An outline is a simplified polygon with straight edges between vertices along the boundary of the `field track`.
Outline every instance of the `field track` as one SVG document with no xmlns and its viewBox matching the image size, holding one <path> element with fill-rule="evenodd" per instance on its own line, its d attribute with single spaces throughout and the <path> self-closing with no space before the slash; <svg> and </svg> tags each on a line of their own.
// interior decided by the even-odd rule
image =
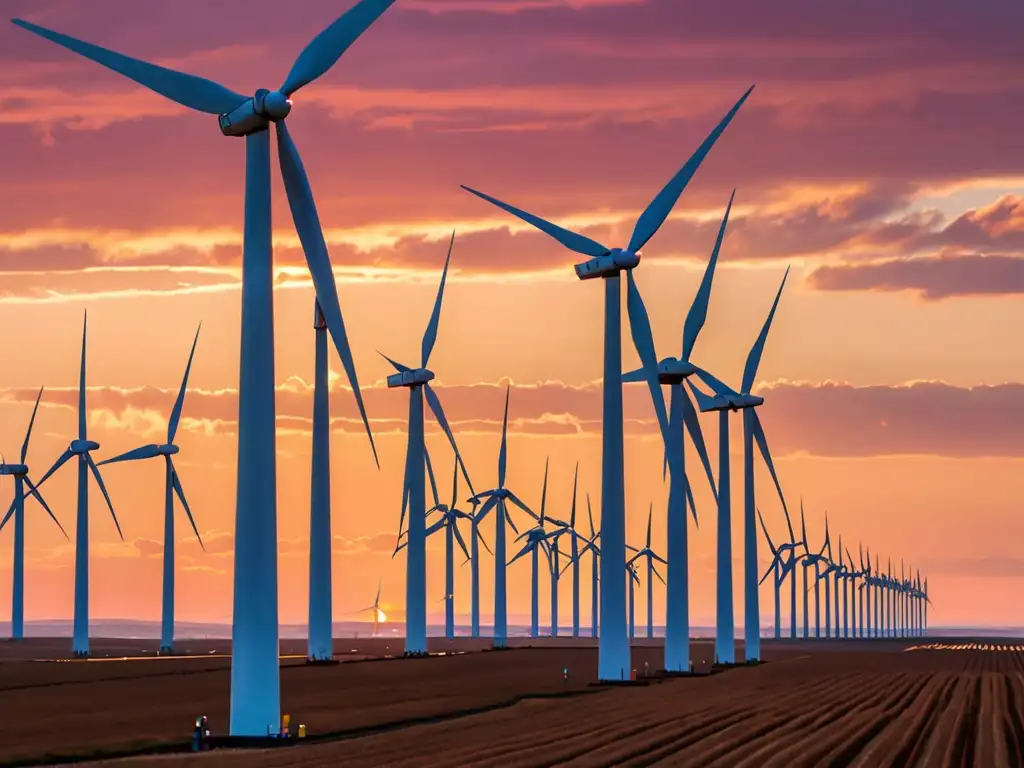
<svg viewBox="0 0 1024 768">
<path fill-rule="evenodd" d="M 124 766 L 190 764 L 253 768 L 276 766 L 424 766 L 491 766 L 505 768 L 541 766 L 637 766 L 668 765 L 731 768 L 962 766 L 1010 768 L 1024 764 L 1024 647 L 1000 643 L 915 645 L 894 641 L 877 643 L 765 643 L 766 664 L 705 677 L 669 680 L 642 687 L 594 688 L 577 679 L 560 692 L 550 679 L 551 666 L 571 656 L 577 668 L 585 668 L 593 649 L 538 649 L 407 662 L 386 662 L 284 671 L 282 676 L 330 673 L 349 667 L 344 687 L 310 685 L 294 723 L 320 723 L 310 734 L 352 729 L 347 737 L 284 749 L 125 758 L 92 765 Z M 375 722 L 392 724 L 384 731 L 357 733 L 360 726 Z M 562 698 L 520 697 L 516 685 L 540 694 L 562 694 Z M 0 706 L 7 712 L 6 696 L 28 696 L 28 690 L 0 694 Z M 418 713 L 431 713 L 432 721 L 417 723 Z M 658 648 L 637 649 L 657 658 Z M 352 692 L 360 704 L 344 705 Z M 96 684 L 124 686 L 124 680 Z M 197 678 L 219 673 L 195 672 Z"/>
</svg>

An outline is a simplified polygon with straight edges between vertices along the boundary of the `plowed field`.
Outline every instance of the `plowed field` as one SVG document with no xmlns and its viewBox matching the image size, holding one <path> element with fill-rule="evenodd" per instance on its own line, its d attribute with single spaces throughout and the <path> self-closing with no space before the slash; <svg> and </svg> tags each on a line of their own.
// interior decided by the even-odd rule
<svg viewBox="0 0 1024 768">
<path fill-rule="evenodd" d="M 565 646 L 403 661 L 345 664 L 328 668 L 286 667 L 281 672 L 285 710 L 293 712 L 293 722 L 309 725 L 309 742 L 285 749 L 135 757 L 104 761 L 102 765 L 176 765 L 184 762 L 229 768 L 361 766 L 631 766 L 668 765 L 727 768 L 971 766 L 998 768 L 1024 766 L 1024 646 L 995 641 L 915 644 L 911 641 L 765 642 L 765 664 L 703 677 L 663 680 L 646 686 L 598 688 L 588 685 L 597 661 L 595 648 L 569 647 Z M 226 718 L 227 669 L 207 669 L 203 660 L 202 668 L 178 676 L 192 681 L 176 691 L 172 675 L 71 683 L 0 692 L 0 710 L 25 726 L 17 711 L 32 691 L 52 693 L 34 704 L 37 718 L 44 703 L 53 713 L 46 728 L 77 733 L 75 746 L 125 747 L 129 729 L 165 734 L 160 719 L 176 709 L 185 731 L 206 705 L 215 729 Z M 100 710 L 90 727 L 106 722 L 122 734 L 118 739 L 86 739 L 82 709 Z M 634 664 L 656 669 L 660 648 L 649 646 L 634 649 Z M 0 724 L 0 763 L 13 754 L 9 745 L 18 727 Z M 182 661 L 140 661 L 139 665 L 186 664 Z M 696 643 L 697 656 L 711 650 L 707 644 Z M 17 738 L 22 756 L 33 746 Z M 560 676 L 564 665 L 571 668 L 569 683 Z M 38 722 L 27 728 L 43 739 Z"/>
</svg>

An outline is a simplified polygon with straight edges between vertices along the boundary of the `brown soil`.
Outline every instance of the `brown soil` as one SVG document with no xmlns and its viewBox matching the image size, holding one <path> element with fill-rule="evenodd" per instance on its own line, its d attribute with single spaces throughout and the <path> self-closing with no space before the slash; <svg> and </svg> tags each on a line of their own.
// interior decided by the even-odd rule
<svg viewBox="0 0 1024 768">
<path fill-rule="evenodd" d="M 415 766 L 670 765 L 733 768 L 788 768 L 792 766 L 982 766 L 994 768 L 1024 765 L 1024 653 L 976 649 L 903 651 L 908 642 L 764 642 L 765 665 L 626 688 L 592 686 L 598 654 L 591 640 L 531 641 L 548 647 L 310 668 L 299 660 L 282 660 L 282 711 L 292 713 L 292 728 L 306 724 L 310 742 L 287 749 L 139 757 L 105 763 L 171 765 L 190 760 L 218 766 Z M 215 733 L 227 726 L 229 658 L 55 663 L 7 660 L 0 666 L 0 764 L 52 754 L 83 756 L 92 750 L 119 751 L 165 742 L 187 743 L 195 715 L 208 714 Z M 646 660 L 652 673 L 660 664 L 661 648 L 647 642 L 634 649 L 634 664 L 641 673 Z M 338 649 L 367 657 L 396 641 L 338 641 Z M 711 642 L 694 641 L 698 668 L 710 661 Z M 479 645 L 476 640 L 435 641 L 436 651 Z"/>
</svg>

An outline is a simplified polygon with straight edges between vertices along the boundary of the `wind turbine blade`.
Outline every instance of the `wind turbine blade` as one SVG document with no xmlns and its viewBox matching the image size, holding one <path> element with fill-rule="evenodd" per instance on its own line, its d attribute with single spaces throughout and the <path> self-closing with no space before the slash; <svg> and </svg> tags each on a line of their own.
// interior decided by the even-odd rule
<svg viewBox="0 0 1024 768">
<path fill-rule="evenodd" d="M 452 500 L 449 508 L 453 513 L 457 512 L 456 507 L 458 500 L 458 493 L 457 489 L 458 473 L 459 469 L 458 462 L 454 462 L 453 467 L 453 483 Z M 464 512 L 462 516 L 467 516 Z"/>
<path fill-rule="evenodd" d="M 733 190 L 717 236 L 716 242 L 697 293 L 688 313 L 684 324 L 682 344 L 682 360 L 689 360 L 693 347 L 701 329 L 705 325 L 714 274 L 719 254 L 724 238 L 731 209 L 735 196 L 735 190 Z"/>
<path fill-rule="evenodd" d="M 8 510 L 2 521 L 0 521 L 0 530 L 1 532 L 14 513 L 16 508 L 16 502 L 12 500 Z"/>
<path fill-rule="evenodd" d="M 447 522 L 447 518 L 443 515 L 438 520 L 427 528 L 425 532 L 425 536 L 429 537 L 438 531 L 444 528 Z"/>
<path fill-rule="evenodd" d="M 508 413 L 510 390 L 510 385 L 508 385 L 506 391 L 506 397 L 502 428 L 502 436 L 499 454 L 498 465 L 498 488 L 504 488 L 505 484 L 507 464 L 507 435 Z"/>
<path fill-rule="evenodd" d="M 680 170 L 666 185 L 653 200 L 639 218 L 634 229 L 628 248 L 632 253 L 639 251 L 660 228 L 674 207 L 682 193 L 705 158 L 753 90 L 754 85 L 748 90 L 716 126 Z"/>
<path fill-rule="evenodd" d="M 306 46 L 297 58 L 280 89 L 281 93 L 288 96 L 322 76 L 337 62 L 340 56 L 393 4 L 394 0 L 361 0 L 322 31 Z"/>
<path fill-rule="evenodd" d="M 706 412 L 712 409 L 715 404 L 714 399 L 700 390 L 687 378 L 686 383 L 688 387 L 697 401 L 697 406 L 702 412 Z"/>
<path fill-rule="evenodd" d="M 201 327 L 201 323 L 195 335 L 186 367 L 181 386 L 172 410 L 168 425 L 168 433 L 167 444 L 173 444 L 174 439 L 181 415 L 190 371 Z"/>
<path fill-rule="evenodd" d="M 607 247 L 590 238 L 561 227 L 532 214 L 464 185 L 459 185 L 465 190 L 483 199 L 528 223 L 560 242 L 565 247 L 577 253 L 595 258 L 607 255 L 611 251 Z"/>
<path fill-rule="evenodd" d="M 48 478 L 53 474 L 62 466 L 74 455 L 71 451 L 66 449 L 50 468 L 44 475 L 37 485 L 37 488 L 43 485 Z"/>
<path fill-rule="evenodd" d="M 454 242 L 455 232 L 453 231 L 432 313 L 423 337 L 421 347 L 421 367 L 426 368 L 437 337 L 439 321 L 443 298 L 443 294 L 453 246 Z"/>
<path fill-rule="evenodd" d="M 539 518 L 541 526 L 543 524 L 546 512 L 546 500 L 549 466 L 549 457 L 546 459 L 544 476 L 542 488 L 542 498 Z"/>
<path fill-rule="evenodd" d="M 709 372 L 694 365 L 696 369 L 695 373 L 716 395 L 736 395 L 738 394 L 730 387 Z"/>
<path fill-rule="evenodd" d="M 683 403 L 683 416 L 686 429 L 689 433 L 693 444 L 707 476 L 716 504 L 718 503 L 718 492 L 713 471 L 697 414 L 693 404 L 685 388 L 680 387 L 679 389 Z"/>
<path fill-rule="evenodd" d="M 769 313 L 759 335 L 751 349 L 746 362 L 741 388 L 742 394 L 749 394 L 756 375 L 770 328 L 789 273 L 788 266 Z"/>
<path fill-rule="evenodd" d="M 771 551 L 774 556 L 778 557 L 779 553 L 772 540 L 768 532 L 762 516 L 758 507 L 757 512 L 761 527 Z"/>
<path fill-rule="evenodd" d="M 20 457 L 20 463 L 25 465 L 30 438 L 32 431 L 40 400 L 43 393 L 43 388 L 40 388 L 33 410 L 22 447 Z"/>
<path fill-rule="evenodd" d="M 83 334 L 81 354 L 80 372 L 78 400 L 79 439 L 83 440 L 87 439 L 86 389 L 86 351 L 87 329 L 87 311 L 85 311 L 83 317 Z"/>
<path fill-rule="evenodd" d="M 699 528 L 699 522 L 691 485 L 691 484 L 684 474 L 685 484 L 685 491 L 688 504 L 694 521 L 695 527 Z"/>
<path fill-rule="evenodd" d="M 359 386 L 354 362 L 350 349 L 339 301 L 334 275 L 309 182 L 296 146 L 283 120 L 276 123 L 280 167 L 293 219 L 314 285 L 317 301 L 344 368 L 357 403 L 378 469 L 379 460 Z"/>
<path fill-rule="evenodd" d="M 494 496 L 490 496 L 476 513 L 476 519 L 478 523 L 483 520 L 493 507 L 497 506 L 498 497 Z"/>
<path fill-rule="evenodd" d="M 648 379 L 645 371 L 642 367 L 623 374 L 621 379 L 623 383 L 631 383 L 644 382 Z"/>
<path fill-rule="evenodd" d="M 378 354 L 387 361 L 394 367 L 396 371 L 401 372 L 407 372 L 411 370 L 409 367 L 397 362 L 383 353 L 378 350 Z"/>
<path fill-rule="evenodd" d="M 802 540 L 806 548 L 807 543 L 808 539 L 806 529 L 805 517 L 804 510 L 803 500 L 801 496 L 800 503 L 801 525 L 802 536 Z"/>
<path fill-rule="evenodd" d="M 111 513 L 120 537 L 123 542 L 124 538 L 108 493 L 103 480 L 95 462 L 89 454 L 85 454 L 86 461 L 99 487 Z"/>
<path fill-rule="evenodd" d="M 459 530 L 455 519 L 452 519 L 450 523 L 452 525 L 454 537 L 468 559 L 470 558 L 470 554 L 461 532 Z"/>
<path fill-rule="evenodd" d="M 764 432 L 758 416 L 755 409 L 751 409 L 751 420 L 753 428 L 753 433 L 759 449 L 772 477 L 778 493 L 792 536 L 792 528 L 787 507 L 778 477 L 775 470 Z"/>
<path fill-rule="evenodd" d="M 532 543 L 528 543 L 506 564 L 506 568 L 512 564 L 526 554 L 531 551 L 532 547 Z"/>
<path fill-rule="evenodd" d="M 123 55 L 19 19 L 13 19 L 12 23 L 66 48 L 126 77 L 147 88 L 183 106 L 205 113 L 217 115 L 229 112 L 245 102 L 248 98 L 205 78 L 178 72 Z"/>
<path fill-rule="evenodd" d="M 126 452 L 117 456 L 98 462 L 98 466 L 125 461 L 129 461 L 152 458 L 159 456 L 159 447 L 155 444 L 149 444 Z"/>
<path fill-rule="evenodd" d="M 382 579 L 379 580 L 378 590 L 373 608 L 378 608 L 382 584 Z"/>
<path fill-rule="evenodd" d="M 651 545 L 652 523 L 653 509 L 653 502 L 650 503 L 647 531 L 646 538 L 646 545 L 647 549 L 650 549 Z"/>
<path fill-rule="evenodd" d="M 205 553 L 205 546 L 200 535 L 192 512 L 186 498 L 178 475 L 171 459 L 169 456 L 167 460 L 171 470 L 171 479 L 173 491 L 177 496 L 181 503 L 198 541 Z"/>
<path fill-rule="evenodd" d="M 665 402 L 658 374 L 658 364 L 648 315 L 634 278 L 633 270 L 627 270 L 627 305 L 632 339 L 647 375 L 647 381 L 663 439 L 666 449 L 672 445 Z M 673 466 L 673 472 L 678 471 L 676 458 L 670 451 L 670 462 Z"/>
<path fill-rule="evenodd" d="M 506 521 L 515 533 L 519 534 L 519 530 L 516 525 L 509 512 L 507 507 L 504 503 L 500 503 L 500 511 L 505 515 Z M 528 509 L 517 498 L 513 498 L 510 493 L 509 498 L 513 500 L 513 503 L 524 509 Z"/>
<path fill-rule="evenodd" d="M 578 486 L 578 474 L 579 462 L 577 461 L 574 472 L 574 479 L 569 526 L 575 536 L 576 514 L 577 490 Z"/>
<path fill-rule="evenodd" d="M 596 537 L 596 530 L 594 524 L 590 499 L 588 492 L 586 496 L 587 507 L 589 524 L 590 528 L 590 534 L 592 540 Z"/>
<path fill-rule="evenodd" d="M 656 577 L 660 580 L 662 584 L 667 586 L 666 582 L 656 567 L 652 566 L 652 571 Z M 661 562 L 666 562 L 662 560 Z"/>
<path fill-rule="evenodd" d="M 27 475 L 23 479 L 28 487 L 30 495 L 34 496 L 60 530 L 67 540 L 71 541 L 65 530 L 39 491 L 37 486 L 33 484 Z M 1 530 L 3 525 L 0 525 Z"/>
<path fill-rule="evenodd" d="M 429 478 L 432 494 L 434 501 L 435 507 L 440 505 L 440 503 L 434 474 L 432 468 L 432 463 L 429 456 L 429 452 L 424 445 L 424 455 L 427 473 Z"/>
<path fill-rule="evenodd" d="M 400 514 L 399 539 L 404 525 L 406 509 L 408 505 L 410 496 L 410 467 L 411 455 L 410 434 L 407 438 L 407 446 L 403 485 L 401 510 Z"/>
</svg>

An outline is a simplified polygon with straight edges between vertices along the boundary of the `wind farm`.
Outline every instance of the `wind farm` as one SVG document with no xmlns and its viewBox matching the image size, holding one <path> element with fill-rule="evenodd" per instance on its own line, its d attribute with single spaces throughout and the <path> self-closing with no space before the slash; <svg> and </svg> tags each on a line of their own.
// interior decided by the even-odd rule
<svg viewBox="0 0 1024 768">
<path fill-rule="evenodd" d="M 178 36 L 180 8 L 129 19 L 108 0 L 86 17 L 59 0 L 47 11 L 21 4 L 0 36 L 11 75 L 0 74 L 12 187 L 0 181 L 18 225 L 0 205 L 0 312 L 18 332 L 2 336 L 8 380 L 0 389 L 0 490 L 9 498 L 0 531 L 0 764 L 195 760 L 210 749 L 224 765 L 510 764 L 857 765 L 1017 765 L 1023 760 L 1024 628 L 1016 629 L 1012 590 L 1014 383 L 1003 356 L 967 344 L 959 368 L 949 362 L 949 342 L 969 333 L 1012 350 L 1018 328 L 985 315 L 998 291 L 976 277 L 1003 255 L 966 269 L 967 249 L 1011 249 L 1017 196 L 1011 181 L 964 177 L 998 165 L 982 158 L 932 166 L 951 176 L 896 178 L 905 154 L 877 166 L 870 152 L 849 168 L 824 127 L 804 136 L 796 126 L 823 120 L 856 151 L 875 126 L 876 93 L 834 96 L 741 55 L 726 78 L 707 40 L 730 44 L 665 2 L 494 9 L 351 0 L 272 19 L 277 37 L 256 26 L 270 9 L 258 1 L 234 24 L 214 7 L 193 14 L 195 36 Z M 247 96 L 219 84 L 283 72 L 281 87 Z M 684 53 L 702 64 L 696 79 L 681 79 L 665 62 Z M 496 83 L 513 41 L 536 58 L 511 57 L 508 84 Z M 820 65 L 820 76 L 841 90 L 860 80 Z M 684 43 L 658 43 L 659 30 L 685 27 Z M 221 136 L 197 128 L 196 111 L 217 118 Z M 879 94 L 910 87 L 904 77 L 874 85 Z M 608 48 L 613 28 L 635 45 Z M 942 269 L 958 279 L 921 287 Z M 196 329 L 186 363 L 182 327 Z M 37 184 L 53 211 L 36 213 Z M 95 166 L 89 195 L 79 174 Z"/>
</svg>

